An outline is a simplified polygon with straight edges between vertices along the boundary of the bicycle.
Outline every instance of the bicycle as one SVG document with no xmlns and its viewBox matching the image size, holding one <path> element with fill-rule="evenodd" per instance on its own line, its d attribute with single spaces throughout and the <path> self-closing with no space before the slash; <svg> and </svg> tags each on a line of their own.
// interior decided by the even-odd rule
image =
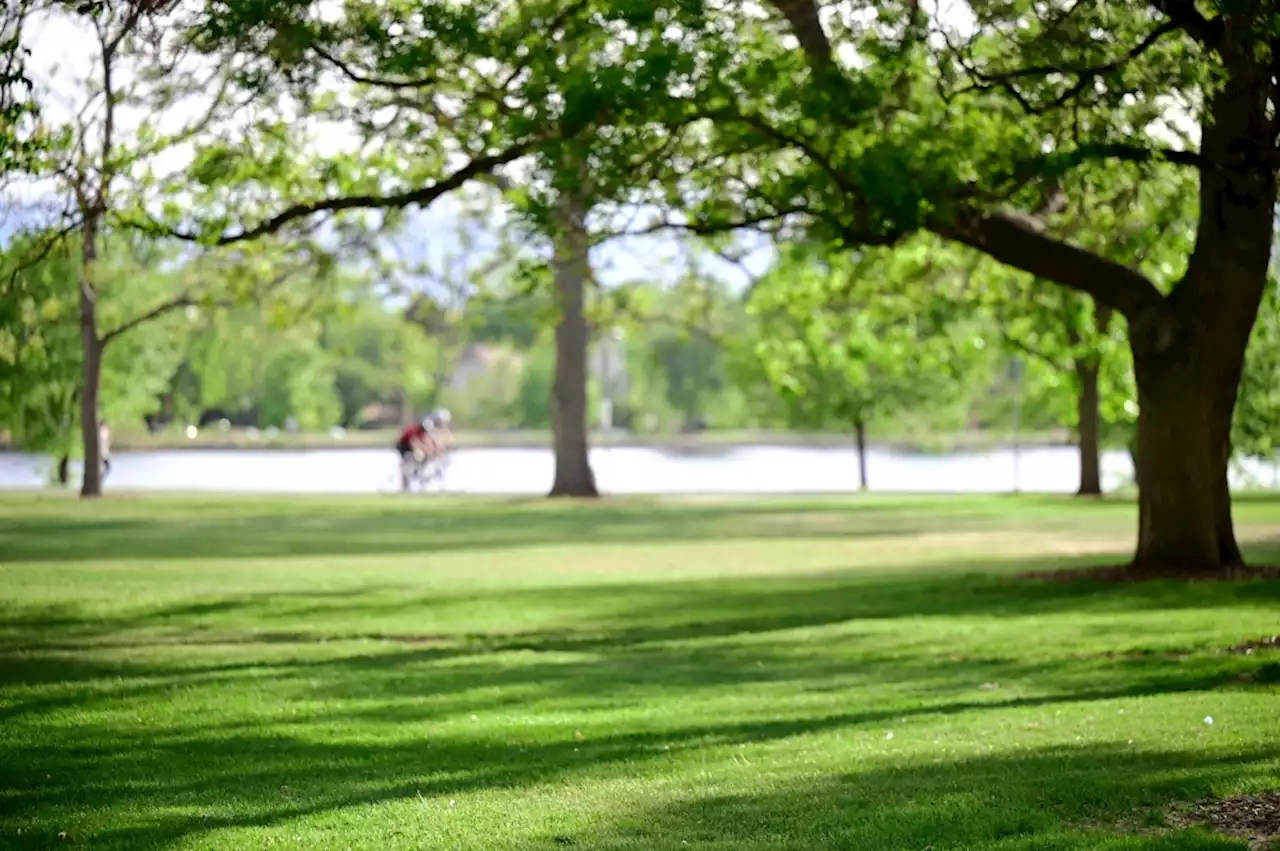
<svg viewBox="0 0 1280 851">
<path fill-rule="evenodd" d="M 444 478 L 449 462 L 449 455 L 448 451 L 442 451 L 434 456 L 428 457 L 419 453 L 404 459 L 402 472 L 411 492 L 415 488 L 425 491 L 431 484 L 437 484 L 439 488 L 443 490 Z"/>
</svg>

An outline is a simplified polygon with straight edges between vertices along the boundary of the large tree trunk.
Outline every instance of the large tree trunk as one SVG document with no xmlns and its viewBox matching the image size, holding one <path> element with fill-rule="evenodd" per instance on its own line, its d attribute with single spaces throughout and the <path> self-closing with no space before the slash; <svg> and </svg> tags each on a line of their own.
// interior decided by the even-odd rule
<svg viewBox="0 0 1280 851">
<path fill-rule="evenodd" d="M 1102 494 L 1100 467 L 1099 367 L 1096 362 L 1078 359 L 1074 365 L 1078 382 L 1077 405 L 1077 429 L 1080 464 L 1080 485 L 1077 493 L 1081 496 L 1097 496 Z"/>
<path fill-rule="evenodd" d="M 1229 576 L 1244 566 L 1233 528 L 1227 473 L 1230 454 L 1230 428 L 1247 346 L 1266 284 L 1272 242 L 1276 179 L 1270 160 L 1270 122 L 1267 114 L 1268 66 L 1249 53 L 1229 50 L 1225 59 L 1228 81 L 1211 100 L 1202 129 L 1202 154 L 1211 167 L 1201 170 L 1200 211 L 1195 248 L 1184 279 L 1168 299 L 1166 313 L 1129 324 L 1139 399 L 1137 477 L 1139 488 L 1139 543 L 1131 569 L 1137 575 Z"/>
<path fill-rule="evenodd" d="M 596 497 L 598 492 L 588 456 L 587 365 L 588 361 L 589 331 L 585 314 L 585 293 L 590 274 L 588 237 L 585 228 L 586 211 L 581 200 L 563 192 L 557 204 L 559 223 L 552 262 L 556 300 L 559 316 L 555 334 L 555 364 L 551 411 L 555 465 L 555 476 L 549 496 Z"/>
<path fill-rule="evenodd" d="M 929 230 L 967 245 L 1003 263 L 1089 294 L 1127 317 L 1139 398 L 1137 473 L 1140 496 L 1139 544 L 1130 570 L 1133 575 L 1224 577 L 1236 572 L 1242 561 L 1233 530 L 1227 476 L 1230 425 L 1246 348 L 1267 281 L 1276 197 L 1275 144 L 1270 105 L 1273 61 L 1261 50 L 1256 28 L 1261 17 L 1250 8 L 1223 12 L 1202 29 L 1193 3 L 1179 3 L 1193 12 L 1185 17 L 1221 63 L 1221 73 L 1204 100 L 1200 130 L 1199 213 L 1195 246 L 1184 278 L 1167 298 L 1143 273 L 1052 237 L 1022 216 L 962 204 L 926 219 Z M 832 50 L 819 22 L 816 0 L 772 0 L 788 20 L 812 67 L 821 72 L 832 65 Z"/>
<path fill-rule="evenodd" d="M 1216 363 L 1182 351 L 1176 359 L 1163 361 L 1134 354 L 1140 406 L 1138 426 L 1137 479 L 1139 487 L 1139 542 L 1132 569 L 1140 575 L 1220 576 L 1244 565 L 1234 534 L 1227 474 L 1230 455 L 1229 432 L 1240 371 L 1221 361 Z M 1235 360 L 1243 361 L 1243 346 L 1221 340 L 1221 350 L 1235 349 Z"/>
<path fill-rule="evenodd" d="M 97 289 L 94 284 L 95 267 L 97 258 L 97 223 L 90 220 L 83 225 L 82 242 L 82 263 L 80 287 L 80 323 L 82 348 L 81 429 L 83 448 L 83 474 L 80 494 L 82 498 L 100 497 L 102 493 L 102 462 L 99 425 L 99 398 L 103 345 L 98 336 L 97 327 Z"/>
<path fill-rule="evenodd" d="M 855 435 L 859 467 L 859 481 L 860 491 L 868 491 L 868 480 L 866 450 L 866 431 L 865 422 L 859 417 L 855 422 Z"/>
</svg>

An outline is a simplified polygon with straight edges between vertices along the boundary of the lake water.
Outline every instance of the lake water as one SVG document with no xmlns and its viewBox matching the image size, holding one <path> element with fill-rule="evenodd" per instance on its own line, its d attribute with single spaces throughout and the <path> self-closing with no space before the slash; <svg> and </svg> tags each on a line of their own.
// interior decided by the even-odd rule
<svg viewBox="0 0 1280 851">
<path fill-rule="evenodd" d="M 378 493 L 398 489 L 398 458 L 390 449 L 324 449 L 307 451 L 201 450 L 120 452 L 113 455 L 109 488 L 122 490 L 287 493 Z M 600 447 L 590 456 L 600 489 L 616 494 L 849 492 L 858 489 L 857 455 L 852 449 L 781 446 L 754 446 L 688 451 L 642 447 Z M 1078 484 L 1078 456 L 1072 447 L 1023 448 L 1016 456 L 1012 449 L 944 454 L 923 454 L 874 449 L 868 454 L 870 488 L 883 492 L 1073 492 Z M 454 493 L 537 494 L 547 491 L 554 471 L 550 450 L 521 448 L 477 448 L 455 450 L 441 489 Z M 49 481 L 50 460 L 44 456 L 0 452 L 0 489 L 38 488 Z M 1104 487 L 1114 488 L 1132 479 L 1132 466 L 1126 452 L 1108 452 L 1103 459 Z M 1275 465 L 1250 462 L 1233 474 L 1236 485 L 1275 486 L 1280 477 Z"/>
</svg>

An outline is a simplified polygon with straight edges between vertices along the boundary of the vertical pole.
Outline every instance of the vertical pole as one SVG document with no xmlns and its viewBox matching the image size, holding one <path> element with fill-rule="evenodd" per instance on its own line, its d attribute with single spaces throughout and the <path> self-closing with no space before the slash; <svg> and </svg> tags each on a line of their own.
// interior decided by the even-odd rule
<svg viewBox="0 0 1280 851">
<path fill-rule="evenodd" d="M 601 430 L 606 433 L 612 429 L 612 394 L 610 364 L 609 336 L 603 334 L 598 337 L 597 343 L 599 354 L 599 373 L 598 377 L 601 394 L 601 405 L 600 418 Z"/>
<path fill-rule="evenodd" d="M 1021 451 L 1019 439 L 1019 430 L 1023 391 L 1023 362 L 1015 356 L 1011 365 L 1011 372 L 1014 382 L 1014 404 L 1012 428 L 1013 476 L 1013 492 L 1017 495 L 1021 491 L 1020 472 Z"/>
</svg>

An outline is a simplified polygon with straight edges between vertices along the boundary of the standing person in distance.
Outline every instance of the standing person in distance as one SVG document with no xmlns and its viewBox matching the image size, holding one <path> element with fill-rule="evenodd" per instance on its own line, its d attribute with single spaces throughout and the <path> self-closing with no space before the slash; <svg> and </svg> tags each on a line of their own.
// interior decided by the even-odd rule
<svg viewBox="0 0 1280 851">
<path fill-rule="evenodd" d="M 111 469 L 110 454 L 110 430 L 106 419 L 102 418 L 99 422 L 99 436 L 102 467 L 102 479 L 105 480 Z"/>
</svg>

